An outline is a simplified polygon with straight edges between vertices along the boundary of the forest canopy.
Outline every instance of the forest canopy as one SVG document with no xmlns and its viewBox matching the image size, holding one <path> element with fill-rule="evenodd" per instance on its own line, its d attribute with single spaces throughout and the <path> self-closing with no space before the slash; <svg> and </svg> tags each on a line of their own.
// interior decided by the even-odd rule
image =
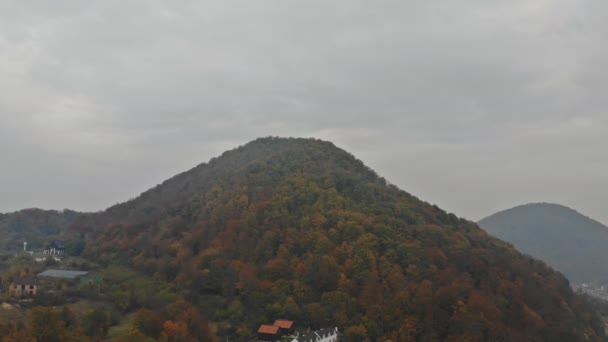
<svg viewBox="0 0 608 342">
<path fill-rule="evenodd" d="M 485 341 L 489 340 L 570 341 L 599 340 L 604 334 L 600 320 L 586 300 L 572 292 L 566 279 L 540 262 L 517 252 L 511 245 L 490 236 L 475 224 L 418 199 L 392 185 L 350 154 L 328 142 L 311 139 L 261 138 L 174 177 L 133 199 L 98 213 L 81 215 L 67 225 L 66 241 L 81 241 L 84 245 L 82 256 L 105 267 L 117 263 L 150 279 L 134 297 L 133 305 L 123 307 L 124 313 L 135 315 L 138 332 L 145 336 L 157 338 L 163 333 L 212 336 L 209 331 L 195 331 L 193 321 L 210 322 L 219 336 L 245 341 L 252 339 L 259 324 L 281 318 L 293 319 L 298 329 L 339 326 L 345 341 Z"/>
</svg>

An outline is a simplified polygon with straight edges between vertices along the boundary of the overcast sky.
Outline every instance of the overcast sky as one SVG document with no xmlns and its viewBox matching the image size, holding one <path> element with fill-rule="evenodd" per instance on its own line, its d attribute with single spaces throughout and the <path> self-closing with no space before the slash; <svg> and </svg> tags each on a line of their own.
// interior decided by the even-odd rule
<svg viewBox="0 0 608 342">
<path fill-rule="evenodd" d="M 45 1 L 1 0 L 0 9 L 0 212 L 32 207 L 53 209 L 100 210 L 134 196 L 176 174 L 262 135 L 312 137 L 329 140 L 354 154 L 398 187 L 456 214 L 474 220 L 521 203 L 547 201 L 566 205 L 608 224 L 608 0 L 341 1 L 336 0 L 218 1 Z"/>
</svg>

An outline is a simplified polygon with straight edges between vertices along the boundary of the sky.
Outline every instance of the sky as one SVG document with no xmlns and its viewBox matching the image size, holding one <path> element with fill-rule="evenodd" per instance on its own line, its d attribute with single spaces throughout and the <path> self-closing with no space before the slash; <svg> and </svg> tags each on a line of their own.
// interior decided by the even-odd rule
<svg viewBox="0 0 608 342">
<path fill-rule="evenodd" d="M 608 133 L 608 2 L 604 0 L 496 0 L 362 1 L 352 0 L 134 1 L 2 0 L 0 8 L 0 213 L 31 207 L 96 211 L 129 199 L 172 176 L 261 136 L 314 137 L 331 141 L 355 155 L 389 181 L 424 200 L 474 221 L 498 211 L 529 202 L 563 203 L 603 223 L 608 223 Z"/>
</svg>

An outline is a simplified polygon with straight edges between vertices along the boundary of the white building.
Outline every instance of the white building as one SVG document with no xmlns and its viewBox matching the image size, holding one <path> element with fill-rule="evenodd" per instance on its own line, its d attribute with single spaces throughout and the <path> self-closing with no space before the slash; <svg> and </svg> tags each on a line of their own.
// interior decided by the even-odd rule
<svg viewBox="0 0 608 342">
<path fill-rule="evenodd" d="M 338 336 L 339 332 L 337 327 L 333 328 L 324 328 L 305 335 L 295 338 L 290 342 L 334 342 L 338 341 Z"/>
</svg>

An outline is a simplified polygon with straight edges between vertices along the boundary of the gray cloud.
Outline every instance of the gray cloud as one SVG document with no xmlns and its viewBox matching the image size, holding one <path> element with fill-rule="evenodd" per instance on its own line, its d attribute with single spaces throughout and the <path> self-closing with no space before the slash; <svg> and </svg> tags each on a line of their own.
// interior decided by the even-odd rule
<svg viewBox="0 0 608 342">
<path fill-rule="evenodd" d="M 0 171 L 0 210 L 8 211 L 31 206 L 98 210 L 136 194 L 174 174 L 260 135 L 311 136 L 327 139 L 354 153 L 399 187 L 472 220 L 523 202 L 548 201 L 563 203 L 608 223 L 605 207 L 608 197 L 608 160 L 604 153 L 607 122 L 608 64 L 608 4 L 601 0 L 510 0 L 454 2 L 442 1 L 288 1 L 114 1 L 92 2 L 59 0 L 48 2 L 5 1 L 0 6 L 0 150 L 4 158 Z"/>
</svg>

